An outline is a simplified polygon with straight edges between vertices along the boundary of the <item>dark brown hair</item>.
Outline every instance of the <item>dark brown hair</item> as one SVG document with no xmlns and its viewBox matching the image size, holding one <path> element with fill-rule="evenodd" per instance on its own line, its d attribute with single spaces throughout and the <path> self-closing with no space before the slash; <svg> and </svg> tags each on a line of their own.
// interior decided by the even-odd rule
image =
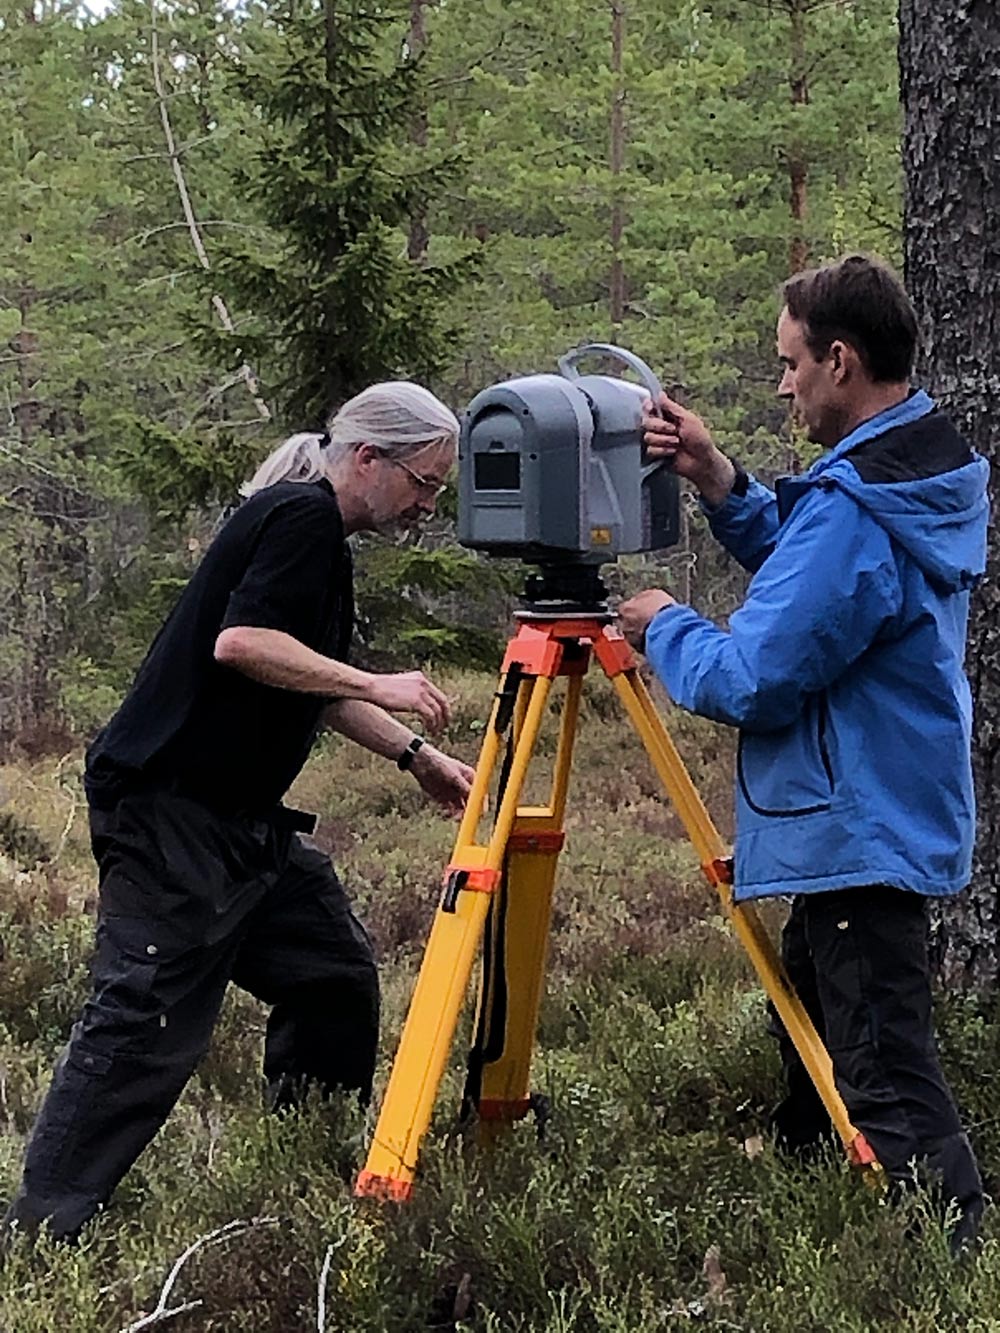
<svg viewBox="0 0 1000 1333">
<path fill-rule="evenodd" d="M 851 344 L 871 377 L 876 382 L 900 382 L 909 378 L 913 368 L 919 335 L 916 314 L 897 274 L 885 263 L 867 255 L 851 254 L 834 263 L 795 275 L 783 284 L 782 295 L 790 316 L 804 325 L 807 345 L 817 361 L 823 359 L 835 339 Z"/>
</svg>

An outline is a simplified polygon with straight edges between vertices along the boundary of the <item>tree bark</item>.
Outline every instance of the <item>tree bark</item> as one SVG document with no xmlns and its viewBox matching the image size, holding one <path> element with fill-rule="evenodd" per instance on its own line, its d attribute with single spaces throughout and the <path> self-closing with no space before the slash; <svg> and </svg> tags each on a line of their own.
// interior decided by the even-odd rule
<svg viewBox="0 0 1000 1333">
<path fill-rule="evenodd" d="M 900 0 L 900 62 L 904 128 L 906 278 L 922 329 L 921 377 L 976 448 L 990 460 L 994 495 L 1000 459 L 1000 243 L 1000 151 L 996 138 L 1000 117 L 1000 9 L 993 0 Z M 1000 883 L 1000 544 L 991 530 L 987 574 L 973 598 L 967 666 L 974 695 L 973 760 L 978 802 L 978 834 L 971 890 L 943 910 L 938 926 L 938 957 L 945 982 L 974 990 L 995 986 L 1000 972 L 1000 919 L 997 890 Z"/>
<path fill-rule="evenodd" d="M 806 45 L 807 0 L 789 0 L 790 29 L 790 50 L 789 83 L 792 112 L 792 128 L 788 152 L 790 227 L 789 256 L 789 270 L 792 275 L 805 269 L 809 258 L 809 250 L 805 227 L 808 210 L 808 163 L 800 140 L 795 118 L 796 109 L 809 104 L 808 68 Z"/>
<path fill-rule="evenodd" d="M 413 262 L 420 263 L 426 259 L 429 241 L 429 236 L 426 205 L 422 202 L 415 206 L 411 214 L 407 250 L 408 256 Z M 425 49 L 426 43 L 425 11 L 427 0 L 410 0 L 410 20 L 407 41 L 408 56 L 412 60 L 417 60 Z M 422 91 L 421 101 L 414 113 L 411 128 L 411 140 L 418 149 L 426 149 L 428 142 L 428 115 Z"/>
<path fill-rule="evenodd" d="M 625 225 L 625 205 L 622 193 L 622 180 L 626 139 L 625 104 L 626 93 L 623 70 L 626 8 L 624 0 L 611 0 L 612 69 L 613 87 L 610 120 L 610 143 L 609 162 L 612 181 L 612 202 L 610 232 L 611 264 L 609 288 L 609 309 L 613 340 L 624 320 L 626 297 L 626 278 L 622 251 Z"/>
</svg>

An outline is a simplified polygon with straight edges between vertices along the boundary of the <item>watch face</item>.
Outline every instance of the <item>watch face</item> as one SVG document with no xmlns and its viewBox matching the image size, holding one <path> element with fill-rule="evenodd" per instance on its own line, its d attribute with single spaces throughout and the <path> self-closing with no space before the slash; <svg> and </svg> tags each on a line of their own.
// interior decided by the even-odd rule
<svg viewBox="0 0 1000 1333">
<path fill-rule="evenodd" d="M 424 738 L 419 736 L 414 736 L 397 760 L 397 767 L 401 770 L 406 770 L 412 765 L 413 759 L 417 753 L 425 743 Z"/>
</svg>

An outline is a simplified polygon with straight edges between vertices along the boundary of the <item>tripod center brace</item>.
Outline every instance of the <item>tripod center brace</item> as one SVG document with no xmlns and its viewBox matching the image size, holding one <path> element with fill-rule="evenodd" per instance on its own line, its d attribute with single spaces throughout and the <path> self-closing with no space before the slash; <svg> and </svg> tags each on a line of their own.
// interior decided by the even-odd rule
<svg viewBox="0 0 1000 1333">
<path fill-rule="evenodd" d="M 404 1201 L 411 1196 L 420 1141 L 427 1130 L 477 952 L 492 907 L 477 1019 L 477 1038 L 466 1094 L 483 1122 L 513 1121 L 528 1112 L 530 1064 L 542 991 L 556 864 L 564 840 L 563 819 L 583 682 L 593 656 L 608 675 L 664 786 L 735 931 L 786 1028 L 854 1165 L 880 1170 L 870 1145 L 852 1123 L 834 1083 L 830 1058 L 752 904 L 733 903 L 731 860 L 639 674 L 634 654 L 607 614 L 523 618 L 509 646 L 472 785 L 366 1164 L 355 1185 L 355 1194 Z M 518 807 L 552 683 L 563 675 L 567 681 L 549 802 L 544 807 Z M 510 722 L 514 724 L 494 825 L 487 844 L 475 841 L 481 812 Z"/>
</svg>

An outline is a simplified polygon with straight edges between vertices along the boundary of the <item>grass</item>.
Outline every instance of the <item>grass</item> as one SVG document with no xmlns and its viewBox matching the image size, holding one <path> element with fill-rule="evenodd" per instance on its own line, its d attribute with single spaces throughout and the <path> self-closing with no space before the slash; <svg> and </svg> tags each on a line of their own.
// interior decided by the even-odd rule
<svg viewBox="0 0 1000 1333">
<path fill-rule="evenodd" d="M 177 1332 L 288 1333 L 317 1329 L 321 1274 L 326 1329 L 398 1333 L 435 1328 L 494 1333 L 639 1333 L 700 1328 L 767 1333 L 1000 1331 L 1000 1236 L 990 1214 L 979 1254 L 956 1267 L 925 1199 L 889 1210 L 833 1155 L 808 1168 L 792 1166 L 775 1154 L 764 1127 L 779 1081 L 776 1054 L 764 1031 L 763 1001 L 745 959 L 718 916 L 675 818 L 604 682 L 587 682 L 534 1074 L 553 1111 L 542 1136 L 526 1121 L 486 1152 L 457 1131 L 454 1115 L 463 1077 L 462 1037 L 447 1071 L 413 1202 L 403 1209 L 353 1201 L 349 1186 L 372 1124 L 354 1106 L 313 1104 L 279 1121 L 260 1112 L 258 1060 L 264 1011 L 244 994 L 230 992 L 211 1050 L 165 1127 L 76 1250 L 16 1246 L 0 1278 L 0 1330 L 6 1333 L 116 1333 L 153 1310 L 169 1271 L 188 1246 L 235 1221 L 249 1222 L 197 1250 L 181 1271 L 167 1304 L 191 1307 L 155 1325 Z M 58 1052 L 85 993 L 95 887 L 74 780 L 78 755 L 0 769 L 9 838 L 0 865 L 0 1190 L 16 1184 L 23 1142 Z M 295 803 L 322 811 L 322 834 L 379 948 L 385 999 L 379 1086 L 384 1084 L 455 829 L 425 807 L 411 780 L 333 740 L 322 745 L 292 794 Z M 993 1009 L 956 997 L 939 1007 L 943 1054 L 990 1181 L 1000 1165 L 1000 1116 L 990 1087 L 1000 1055 L 1000 1024 Z M 727 736 L 702 723 L 671 714 L 671 727 L 709 804 L 726 832 L 732 752 Z M 445 683 L 457 700 L 448 746 L 471 760 L 476 754 L 492 682 L 457 674 Z"/>
</svg>

